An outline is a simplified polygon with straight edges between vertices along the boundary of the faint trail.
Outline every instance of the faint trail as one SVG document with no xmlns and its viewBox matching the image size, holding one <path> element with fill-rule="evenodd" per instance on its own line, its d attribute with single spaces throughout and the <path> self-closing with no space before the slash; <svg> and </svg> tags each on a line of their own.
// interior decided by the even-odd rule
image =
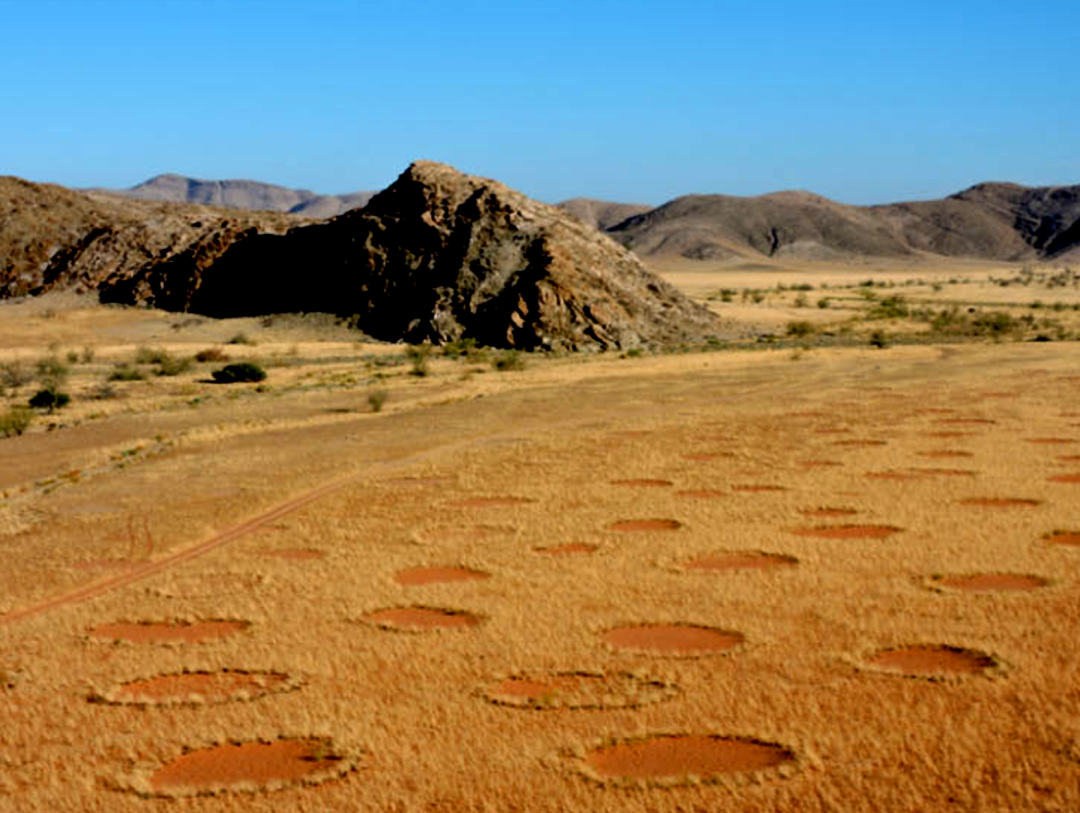
<svg viewBox="0 0 1080 813">
<path fill-rule="evenodd" d="M 346 478 L 321 485 L 299 496 L 286 501 L 255 517 L 218 533 L 203 541 L 158 560 L 141 564 L 106 580 L 92 584 L 0 616 L 0 626 L 8 624 L 41 614 L 61 606 L 82 602 L 158 573 L 178 564 L 194 559 L 249 533 L 264 525 L 307 505 L 359 479 L 362 475 L 356 474 Z"/>
</svg>

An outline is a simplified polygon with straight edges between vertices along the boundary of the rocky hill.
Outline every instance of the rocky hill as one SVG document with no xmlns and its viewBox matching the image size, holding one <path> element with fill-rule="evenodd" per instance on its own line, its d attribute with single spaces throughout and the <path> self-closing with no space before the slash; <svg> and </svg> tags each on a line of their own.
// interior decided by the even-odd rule
<svg viewBox="0 0 1080 813">
<path fill-rule="evenodd" d="M 365 205 L 375 192 L 359 192 L 341 195 L 322 195 L 306 190 L 298 190 L 250 180 L 202 180 L 174 174 L 162 174 L 126 190 L 93 190 L 136 199 L 178 203 L 187 203 L 248 210 L 286 212 L 314 218 L 328 218 Z"/>
<path fill-rule="evenodd" d="M 633 216 L 606 229 L 610 235 L 642 256 L 681 256 L 694 259 L 720 259 L 761 256 L 821 260 L 861 257 L 904 257 L 925 253 L 996 260 L 1062 259 L 1080 250 L 1080 186 L 1030 188 L 1013 184 L 984 183 L 945 199 L 867 207 L 844 205 L 807 192 L 786 192 L 750 198 L 715 195 L 682 196 L 656 209 Z"/>
<path fill-rule="evenodd" d="M 443 342 L 470 337 L 485 345 L 520 348 L 614 348 L 697 339 L 722 332 L 718 318 L 645 269 L 637 258 L 610 239 L 557 208 L 530 199 L 495 181 L 466 175 L 444 165 L 423 161 L 412 164 L 390 187 L 374 196 L 367 206 L 325 222 L 291 229 L 285 235 L 229 231 L 208 235 L 159 262 L 150 262 L 132 276 L 107 278 L 99 288 L 102 301 L 149 304 L 161 308 L 224 317 L 295 311 L 327 311 L 354 318 L 358 327 L 378 339 Z"/>
<path fill-rule="evenodd" d="M 601 230 L 605 230 L 622 222 L 631 217 L 650 211 L 653 207 L 643 204 L 635 204 L 619 203 L 587 198 L 575 198 L 556 204 L 559 208 L 568 212 L 587 224 Z"/>
</svg>

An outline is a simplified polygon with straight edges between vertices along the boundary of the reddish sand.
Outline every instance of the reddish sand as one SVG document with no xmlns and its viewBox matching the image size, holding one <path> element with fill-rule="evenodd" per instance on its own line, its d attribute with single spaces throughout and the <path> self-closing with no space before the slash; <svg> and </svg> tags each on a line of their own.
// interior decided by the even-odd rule
<svg viewBox="0 0 1080 813">
<path fill-rule="evenodd" d="M 1072 444 L 1076 442 L 1074 439 L 1062 438 L 1031 438 L 1026 440 L 1028 443 L 1042 445 L 1063 445 Z"/>
<path fill-rule="evenodd" d="M 930 450 L 932 451 L 918 452 L 919 456 L 931 458 L 969 458 L 973 456 L 971 452 L 956 450 Z"/>
<path fill-rule="evenodd" d="M 574 672 L 558 672 L 531 676 L 519 676 L 498 682 L 485 690 L 485 696 L 494 703 L 522 708 L 539 709 L 571 708 L 578 709 L 617 708 L 634 707 L 654 703 L 674 696 L 678 690 L 670 685 L 637 677 L 626 673 L 601 674 Z"/>
<path fill-rule="evenodd" d="M 1047 478 L 1048 482 L 1072 484 L 1080 483 L 1080 473 L 1073 473 L 1069 474 L 1065 474 L 1053 476 Z"/>
<path fill-rule="evenodd" d="M 461 629 L 477 626 L 483 619 L 468 612 L 425 607 L 414 606 L 411 607 L 390 608 L 366 614 L 364 619 L 381 627 L 413 631 L 423 631 L 439 629 Z"/>
<path fill-rule="evenodd" d="M 415 487 L 443 485 L 452 482 L 452 478 L 448 477 L 403 477 L 391 479 L 385 482 L 398 486 Z"/>
<path fill-rule="evenodd" d="M 732 457 L 735 456 L 730 452 L 702 452 L 698 453 L 690 453 L 682 455 L 683 460 L 695 462 L 708 462 L 716 459 Z"/>
<path fill-rule="evenodd" d="M 1064 455 L 1058 456 L 1055 459 L 1062 462 L 1080 462 L 1080 455 Z"/>
<path fill-rule="evenodd" d="M 397 583 L 407 586 L 417 586 L 440 583 L 461 582 L 479 580 L 490 578 L 490 574 L 458 566 L 433 566 L 412 568 L 399 571 L 394 575 L 394 579 Z"/>
<path fill-rule="evenodd" d="M 692 777 L 705 780 L 722 774 L 755 772 L 775 767 L 794 760 L 794 754 L 781 746 L 752 740 L 711 735 L 676 735 L 626 741 L 593 749 L 585 758 L 586 765 L 602 778 L 638 780 L 660 779 L 675 780 Z"/>
<path fill-rule="evenodd" d="M 686 569 L 710 571 L 751 570 L 763 570 L 797 565 L 798 560 L 790 556 L 759 551 L 732 551 L 712 554 L 685 562 L 682 567 Z"/>
<path fill-rule="evenodd" d="M 816 434 L 846 434 L 851 432 L 852 430 L 848 428 L 827 428 L 820 428 L 812 430 Z"/>
<path fill-rule="evenodd" d="M 291 548 L 266 550 L 262 552 L 263 556 L 288 560 L 294 560 L 298 561 L 320 559 L 325 557 L 325 552 L 313 549 Z"/>
<path fill-rule="evenodd" d="M 731 486 L 731 490 L 737 492 L 765 492 L 786 491 L 787 487 L 776 485 L 754 484 L 746 484 L 742 485 L 735 485 Z"/>
<path fill-rule="evenodd" d="M 174 642 L 193 643 L 221 639 L 246 629 L 251 625 L 247 621 L 211 620 L 198 622 L 177 621 L 173 622 L 121 622 L 103 625 L 91 629 L 89 633 L 92 637 L 107 640 L 121 640 L 137 643 L 170 643 Z"/>
<path fill-rule="evenodd" d="M 1041 501 L 1033 499 L 1021 498 L 998 498 L 984 497 L 982 498 L 969 498 L 958 501 L 962 504 L 981 507 L 998 508 L 1027 507 L 1034 507 L 1040 505 Z"/>
<path fill-rule="evenodd" d="M 998 423 L 995 420 L 986 418 L 976 417 L 955 417 L 951 418 L 946 418 L 938 419 L 936 423 L 955 425 L 989 425 Z"/>
<path fill-rule="evenodd" d="M 926 432 L 922 434 L 926 437 L 945 439 L 968 437 L 973 437 L 975 433 L 955 431 L 937 431 L 935 432 Z"/>
<path fill-rule="evenodd" d="M 74 567 L 81 570 L 125 569 L 145 566 L 149 560 L 107 559 L 93 559 L 91 560 L 85 560 L 73 563 Z"/>
<path fill-rule="evenodd" d="M 900 531 L 899 527 L 880 525 L 841 525 L 837 526 L 821 526 L 792 529 L 790 532 L 796 535 L 832 539 L 884 539 Z"/>
<path fill-rule="evenodd" d="M 110 698 L 117 703 L 140 703 L 171 704 L 192 702 L 195 694 L 202 702 L 213 703 L 237 699 L 253 699 L 276 691 L 287 685 L 289 676 L 277 673 L 236 671 L 227 669 L 217 672 L 194 672 L 163 675 L 152 678 L 131 681 L 122 685 Z"/>
<path fill-rule="evenodd" d="M 800 513 L 807 517 L 818 518 L 835 518 L 854 515 L 858 513 L 856 509 L 846 508 L 821 507 L 815 508 L 800 509 Z"/>
<path fill-rule="evenodd" d="M 887 445 L 887 441 L 871 439 L 854 439 L 848 440 L 833 441 L 833 445 L 855 448 L 864 447 L 879 447 Z"/>
<path fill-rule="evenodd" d="M 931 477 L 936 476 L 967 477 L 972 477 L 976 475 L 976 472 L 972 470 L 931 467 L 926 468 L 914 468 L 909 470 L 919 475 Z"/>
<path fill-rule="evenodd" d="M 611 481 L 611 485 L 630 487 L 646 488 L 653 487 L 666 487 L 674 485 L 672 481 L 663 479 L 657 479 L 640 478 L 636 479 L 626 479 Z"/>
<path fill-rule="evenodd" d="M 678 491 L 674 494 L 678 497 L 697 499 L 715 499 L 728 496 L 726 492 L 714 489 L 690 489 Z"/>
<path fill-rule="evenodd" d="M 1048 541 L 1054 544 L 1073 546 L 1080 546 L 1080 531 L 1056 531 L 1047 537 Z"/>
<path fill-rule="evenodd" d="M 865 472 L 864 477 L 871 479 L 875 479 L 899 481 L 907 481 L 921 478 L 919 474 L 912 472 L 901 472 L 887 471 L 885 472 Z"/>
<path fill-rule="evenodd" d="M 534 548 L 534 552 L 544 555 L 560 556 L 587 553 L 592 553 L 599 549 L 600 546 L 586 543 L 568 543 L 560 546 Z"/>
<path fill-rule="evenodd" d="M 954 589 L 969 592 L 1028 591 L 1037 589 L 1048 585 L 1048 580 L 1039 577 L 1021 574 L 999 573 L 981 573 L 959 576 L 952 576 L 936 579 L 935 583 Z"/>
<path fill-rule="evenodd" d="M 604 632 L 601 637 L 604 642 L 615 648 L 646 652 L 663 655 L 693 655 L 724 652 L 728 651 L 744 642 L 745 638 L 741 633 L 688 624 L 643 624 L 618 627 Z"/>
<path fill-rule="evenodd" d="M 800 465 L 806 468 L 818 468 L 842 466 L 844 464 L 838 461 L 822 460 L 809 460 L 807 461 L 802 461 Z"/>
<path fill-rule="evenodd" d="M 240 785 L 257 787 L 281 783 L 289 784 L 299 782 L 312 775 L 332 771 L 340 766 L 340 757 L 322 754 L 327 745 L 318 739 L 281 740 L 271 743 L 255 742 L 240 744 L 227 744 L 190 752 L 160 768 L 150 779 L 151 787 L 157 791 L 206 791 L 235 788 Z"/>
<path fill-rule="evenodd" d="M 442 541 L 451 542 L 467 541 L 477 538 L 483 538 L 499 536 L 512 535 L 516 532 L 514 528 L 510 526 L 482 525 L 474 525 L 472 526 L 439 526 L 422 530 L 418 535 L 423 541 L 433 543 Z"/>
<path fill-rule="evenodd" d="M 677 530 L 683 526 L 679 521 L 671 519 L 640 519 L 638 520 L 623 520 L 609 525 L 607 529 L 619 532 L 647 532 L 670 531 Z"/>
<path fill-rule="evenodd" d="M 524 498 L 508 496 L 506 497 L 480 497 L 470 498 L 454 501 L 449 504 L 460 507 L 507 507 L 528 504 L 535 502 L 535 500 Z"/>
<path fill-rule="evenodd" d="M 925 676 L 940 674 L 977 674 L 997 665 L 993 657 L 977 651 L 945 646 L 916 645 L 902 648 L 886 650 L 877 653 L 868 661 L 874 666 L 911 675 Z"/>
</svg>

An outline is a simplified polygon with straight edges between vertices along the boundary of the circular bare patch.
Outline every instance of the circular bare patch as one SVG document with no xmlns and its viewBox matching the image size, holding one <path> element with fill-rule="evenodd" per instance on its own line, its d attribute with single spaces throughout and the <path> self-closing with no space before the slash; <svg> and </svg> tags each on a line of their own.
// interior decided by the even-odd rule
<svg viewBox="0 0 1080 813">
<path fill-rule="evenodd" d="M 1072 473 L 1068 474 L 1056 475 L 1047 478 L 1047 482 L 1069 484 L 1073 484 L 1080 483 L 1080 473 Z"/>
<path fill-rule="evenodd" d="M 827 519 L 854 515 L 858 513 L 857 509 L 848 508 L 826 507 L 800 509 L 800 513 L 807 517 Z"/>
<path fill-rule="evenodd" d="M 884 539 L 902 530 L 898 527 L 885 525 L 839 525 L 835 526 L 817 526 L 792 529 L 790 532 L 796 535 L 830 539 Z"/>
<path fill-rule="evenodd" d="M 869 660 L 869 664 L 877 668 L 912 676 L 926 677 L 981 674 L 998 666 L 997 661 L 990 655 L 974 650 L 941 645 L 916 645 L 905 647 L 882 650 L 873 655 Z"/>
<path fill-rule="evenodd" d="M 583 543 L 568 543 L 562 545 L 547 547 L 540 547 L 534 548 L 534 552 L 544 555 L 557 556 L 592 553 L 599 549 L 598 545 Z"/>
<path fill-rule="evenodd" d="M 399 571 L 393 577 L 396 582 L 405 586 L 418 586 L 441 583 L 465 582 L 491 578 L 488 573 L 457 566 L 433 566 L 412 568 Z"/>
<path fill-rule="evenodd" d="M 488 497 L 476 497 L 453 501 L 449 504 L 459 507 L 479 508 L 490 507 L 509 507 L 535 503 L 534 499 L 510 496 L 490 496 Z"/>
<path fill-rule="evenodd" d="M 671 657 L 693 657 L 727 652 L 745 642 L 745 636 L 738 632 L 722 630 L 700 625 L 675 623 L 671 624 L 636 624 L 617 627 L 606 631 L 600 636 L 604 642 L 615 649 Z"/>
<path fill-rule="evenodd" d="M 973 456 L 971 452 L 959 450 L 929 450 L 931 451 L 918 452 L 919 456 L 931 458 L 969 458 Z"/>
<path fill-rule="evenodd" d="M 1029 591 L 1044 587 L 1048 584 L 1048 580 L 1033 575 L 1006 573 L 978 573 L 965 575 L 935 577 L 933 581 L 934 585 L 965 592 L 979 593 L 1021 591 Z"/>
<path fill-rule="evenodd" d="M 1039 500 L 1023 498 L 1005 498 L 983 497 L 961 499 L 961 504 L 979 507 L 996 508 L 1026 508 L 1035 507 L 1041 504 Z"/>
<path fill-rule="evenodd" d="M 325 557 L 325 553 L 321 550 L 298 548 L 282 548 L 262 551 L 260 554 L 266 557 L 298 561 L 321 559 Z"/>
<path fill-rule="evenodd" d="M 744 484 L 740 485 L 735 485 L 731 486 L 731 490 L 737 492 L 746 492 L 750 493 L 761 492 L 775 492 L 788 490 L 787 487 L 769 484 Z"/>
<path fill-rule="evenodd" d="M 1071 546 L 1080 546 L 1080 531 L 1054 531 L 1046 537 L 1049 542 L 1053 544 Z"/>
<path fill-rule="evenodd" d="M 249 700 L 295 688 L 297 684 L 286 674 L 271 672 L 224 669 L 216 672 L 183 672 L 130 681 L 105 694 L 103 699 L 107 702 L 117 704 L 156 705 L 207 704 L 241 700 Z"/>
<path fill-rule="evenodd" d="M 715 499 L 727 496 L 726 492 L 714 489 L 690 489 L 677 491 L 675 495 L 678 497 L 693 499 Z"/>
<path fill-rule="evenodd" d="M 421 632 L 446 629 L 467 629 L 478 625 L 483 621 L 481 617 L 465 611 L 419 606 L 388 608 L 363 615 L 364 620 L 383 629 L 416 632 Z"/>
<path fill-rule="evenodd" d="M 555 672 L 529 675 L 518 675 L 496 682 L 485 688 L 484 697 L 496 704 L 536 710 L 634 708 L 663 701 L 676 695 L 678 690 L 674 685 L 655 680 L 644 679 L 628 673 Z"/>
<path fill-rule="evenodd" d="M 250 626 L 250 622 L 233 620 L 204 620 L 206 621 L 121 622 L 101 625 L 90 630 L 89 635 L 95 639 L 114 641 L 126 641 L 134 643 L 197 643 L 222 639 L 245 630 Z"/>
<path fill-rule="evenodd" d="M 608 526 L 609 530 L 620 532 L 637 533 L 676 531 L 682 527 L 682 523 L 673 519 L 637 519 L 618 521 Z"/>
<path fill-rule="evenodd" d="M 661 735 L 644 738 L 619 741 L 590 750 L 583 761 L 589 774 L 602 781 L 651 781 L 665 784 L 696 780 L 710 782 L 732 774 L 757 773 L 795 762 L 795 753 L 783 746 L 754 739 L 716 735 Z"/>
<path fill-rule="evenodd" d="M 611 485 L 627 487 L 640 488 L 668 487 L 673 485 L 673 481 L 662 479 L 637 478 L 635 479 L 624 479 L 611 481 Z"/>
<path fill-rule="evenodd" d="M 719 552 L 687 561 L 681 565 L 683 569 L 713 572 L 722 572 L 736 570 L 768 570 L 798 565 L 798 560 L 792 556 L 749 550 L 751 551 L 737 551 Z"/>
<path fill-rule="evenodd" d="M 252 792 L 276 790 L 303 784 L 316 784 L 340 777 L 352 769 L 356 762 L 334 752 L 329 741 L 316 738 L 301 739 L 281 739 L 271 742 L 230 743 L 188 752 L 158 769 L 149 779 L 150 788 L 159 795 L 179 796 L 225 792 Z"/>
</svg>

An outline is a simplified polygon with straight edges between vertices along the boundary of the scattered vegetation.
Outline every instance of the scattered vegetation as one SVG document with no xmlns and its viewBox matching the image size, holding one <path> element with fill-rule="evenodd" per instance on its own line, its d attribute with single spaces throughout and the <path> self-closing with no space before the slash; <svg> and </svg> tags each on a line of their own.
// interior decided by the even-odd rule
<svg viewBox="0 0 1080 813">
<path fill-rule="evenodd" d="M 229 361 L 229 357 L 221 348 L 211 347 L 202 350 L 195 354 L 194 358 L 197 362 L 204 363 Z"/>
<path fill-rule="evenodd" d="M 29 406 L 38 409 L 44 409 L 48 414 L 52 414 L 55 410 L 66 406 L 71 400 L 68 394 L 60 392 L 53 388 L 49 387 L 40 390 L 29 399 Z"/>
<path fill-rule="evenodd" d="M 240 332 L 229 339 L 226 343 L 232 345 L 244 345 L 253 346 L 257 343 L 243 332 Z"/>
<path fill-rule="evenodd" d="M 520 371 L 525 369 L 526 365 L 526 361 L 524 355 L 520 352 L 513 349 L 502 351 L 493 361 L 492 364 L 493 369 L 500 371 Z"/>
<path fill-rule="evenodd" d="M 887 348 L 891 343 L 888 335 L 884 330 L 876 329 L 870 333 L 868 342 L 870 346 L 880 349 Z"/>
<path fill-rule="evenodd" d="M 6 438 L 21 435 L 30 427 L 34 417 L 34 411 L 27 406 L 17 405 L 9 408 L 0 414 L 0 435 Z"/>
<path fill-rule="evenodd" d="M 812 323 L 808 321 L 792 321 L 787 324 L 786 329 L 786 335 L 790 337 L 801 338 L 810 336 L 815 333 L 815 329 Z"/>
<path fill-rule="evenodd" d="M 388 397 L 388 393 L 384 390 L 373 390 L 368 393 L 367 400 L 371 411 L 376 413 L 380 412 Z"/>
<path fill-rule="evenodd" d="M 107 381 L 142 381 L 146 379 L 146 374 L 141 370 L 126 363 L 119 363 L 114 368 L 108 377 Z"/>
<path fill-rule="evenodd" d="M 162 348 L 154 348 L 144 346 L 137 348 L 134 360 L 136 364 L 159 364 L 170 358 L 169 353 Z"/>
<path fill-rule="evenodd" d="M 243 362 L 228 365 L 212 373 L 213 380 L 217 383 L 233 383 L 256 382 L 262 381 L 267 377 L 265 372 L 258 364 Z"/>
<path fill-rule="evenodd" d="M 167 354 L 158 363 L 158 367 L 154 373 L 159 376 L 175 376 L 189 371 L 193 365 L 192 359 L 187 357 L 179 358 Z"/>
<path fill-rule="evenodd" d="M 429 374 L 429 356 L 431 355 L 432 345 L 425 343 L 418 345 L 411 345 L 406 347 L 405 354 L 411 365 L 410 375 L 423 377 Z"/>
</svg>

